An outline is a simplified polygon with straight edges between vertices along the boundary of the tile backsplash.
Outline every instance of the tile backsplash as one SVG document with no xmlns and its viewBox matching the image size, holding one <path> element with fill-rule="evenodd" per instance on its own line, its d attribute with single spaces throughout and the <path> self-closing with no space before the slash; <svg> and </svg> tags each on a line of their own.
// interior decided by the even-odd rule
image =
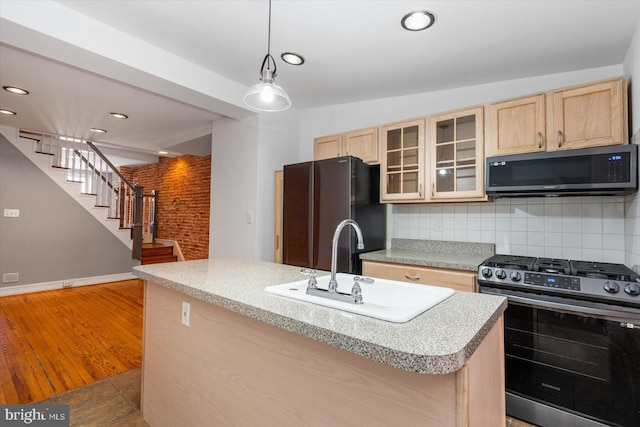
<svg viewBox="0 0 640 427">
<path fill-rule="evenodd" d="M 504 198 L 485 203 L 461 203 L 410 205 L 393 205 L 393 237 L 400 238 L 495 243 L 496 253 L 619 263 L 625 263 L 629 266 L 637 268 L 637 236 L 640 232 L 635 225 L 638 218 L 638 198 L 629 198 L 626 203 L 623 196 L 608 196 L 604 197 L 522 198 Z"/>
</svg>

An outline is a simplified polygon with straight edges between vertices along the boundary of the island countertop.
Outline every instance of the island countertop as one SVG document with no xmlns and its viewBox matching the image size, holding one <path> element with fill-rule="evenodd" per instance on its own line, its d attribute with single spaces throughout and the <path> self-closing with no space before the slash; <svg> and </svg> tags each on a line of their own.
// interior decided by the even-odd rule
<svg viewBox="0 0 640 427">
<path fill-rule="evenodd" d="M 508 306 L 505 298 L 464 292 L 457 292 L 448 299 L 406 323 L 393 323 L 266 293 L 263 288 L 273 285 L 303 280 L 299 267 L 242 259 L 207 259 L 202 260 L 139 266 L 133 268 L 133 275 L 178 292 L 295 333 L 403 370 L 426 374 L 447 374 L 459 370 L 467 361 Z"/>
</svg>

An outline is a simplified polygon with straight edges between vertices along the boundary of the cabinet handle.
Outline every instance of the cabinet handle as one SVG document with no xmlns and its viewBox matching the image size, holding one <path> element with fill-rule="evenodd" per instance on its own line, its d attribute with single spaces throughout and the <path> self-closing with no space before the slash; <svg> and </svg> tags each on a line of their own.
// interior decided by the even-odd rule
<svg viewBox="0 0 640 427">
<path fill-rule="evenodd" d="M 562 141 L 563 137 L 562 132 L 560 129 L 558 132 L 558 145 L 557 145 L 559 149 L 562 145 Z"/>
<path fill-rule="evenodd" d="M 422 195 L 422 185 L 420 182 L 419 187 L 419 196 L 421 199 Z"/>
<path fill-rule="evenodd" d="M 432 189 L 431 194 L 433 198 L 435 196 L 434 191 L 435 193 L 435 183 L 432 183 Z"/>
<path fill-rule="evenodd" d="M 542 147 L 542 133 L 540 132 L 537 133 L 538 144 L 538 148 L 541 149 Z"/>
<path fill-rule="evenodd" d="M 407 278 L 409 280 L 415 281 L 420 280 L 420 276 L 418 275 L 411 275 L 405 274 L 405 278 Z"/>
</svg>

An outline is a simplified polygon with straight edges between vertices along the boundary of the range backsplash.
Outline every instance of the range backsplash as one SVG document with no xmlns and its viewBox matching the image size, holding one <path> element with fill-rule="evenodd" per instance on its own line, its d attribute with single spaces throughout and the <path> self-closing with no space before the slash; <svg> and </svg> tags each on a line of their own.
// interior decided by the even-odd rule
<svg viewBox="0 0 640 427">
<path fill-rule="evenodd" d="M 393 205 L 393 237 L 402 238 L 495 243 L 497 253 L 608 262 L 625 264 L 637 271 L 640 263 L 640 233 L 638 199 L 637 193 L 631 196 L 583 197 L 542 198 L 506 198 L 484 203 L 461 203 L 409 205 Z"/>
</svg>

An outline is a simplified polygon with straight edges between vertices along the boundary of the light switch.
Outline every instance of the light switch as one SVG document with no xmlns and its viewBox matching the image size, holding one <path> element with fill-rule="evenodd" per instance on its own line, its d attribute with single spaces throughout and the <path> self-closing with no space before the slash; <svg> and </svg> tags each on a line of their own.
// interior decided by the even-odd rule
<svg viewBox="0 0 640 427">
<path fill-rule="evenodd" d="M 18 209 L 4 209 L 4 217 L 11 217 L 16 218 L 20 216 L 20 210 Z"/>
<path fill-rule="evenodd" d="M 247 214 L 247 224 L 253 224 L 255 220 L 254 213 L 253 211 L 248 211 Z"/>
</svg>

